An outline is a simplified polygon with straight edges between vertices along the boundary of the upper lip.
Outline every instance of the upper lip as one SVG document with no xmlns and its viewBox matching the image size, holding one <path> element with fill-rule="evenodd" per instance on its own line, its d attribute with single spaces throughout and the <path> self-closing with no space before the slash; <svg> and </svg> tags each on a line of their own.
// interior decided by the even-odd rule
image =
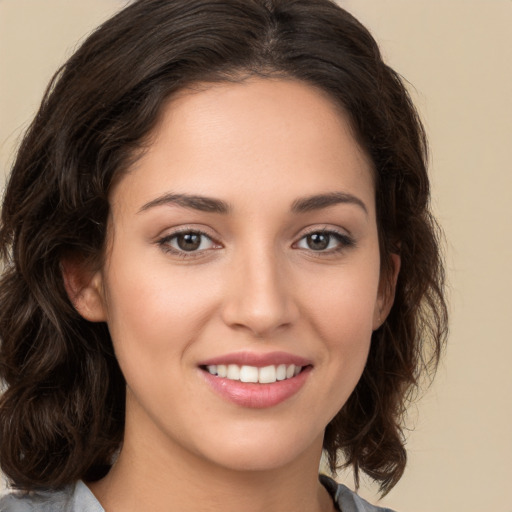
<svg viewBox="0 0 512 512">
<path fill-rule="evenodd" d="M 296 355 L 284 352 L 257 353 L 244 351 L 226 354 L 199 362 L 199 366 L 205 366 L 225 364 L 235 364 L 241 366 L 265 367 L 265 366 L 286 364 L 304 367 L 312 364 L 311 361 Z"/>
</svg>

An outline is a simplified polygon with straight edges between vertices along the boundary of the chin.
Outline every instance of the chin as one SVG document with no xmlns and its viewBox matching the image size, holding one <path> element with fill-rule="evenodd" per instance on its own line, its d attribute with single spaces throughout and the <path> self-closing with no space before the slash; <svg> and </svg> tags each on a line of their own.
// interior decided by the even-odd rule
<svg viewBox="0 0 512 512">
<path fill-rule="evenodd" d="M 275 470 L 306 459 L 320 459 L 323 439 L 323 430 L 318 437 L 289 431 L 280 433 L 270 427 L 263 427 L 258 433 L 251 429 L 239 435 L 230 431 L 230 438 L 216 437 L 216 442 L 196 451 L 216 465 L 232 471 L 244 472 L 249 471 L 258 472 Z"/>
</svg>

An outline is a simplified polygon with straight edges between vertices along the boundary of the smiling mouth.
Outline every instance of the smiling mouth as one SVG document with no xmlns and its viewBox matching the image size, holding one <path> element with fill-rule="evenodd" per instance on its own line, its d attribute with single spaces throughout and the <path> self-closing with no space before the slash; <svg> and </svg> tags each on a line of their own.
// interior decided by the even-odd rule
<svg viewBox="0 0 512 512">
<path fill-rule="evenodd" d="M 226 379 L 246 383 L 252 383 L 269 384 L 290 379 L 302 372 L 305 367 L 292 364 L 268 365 L 270 366 L 260 367 L 246 365 L 226 364 L 228 365 L 219 364 L 217 365 L 211 365 L 203 366 L 202 369 L 215 376 Z"/>
</svg>

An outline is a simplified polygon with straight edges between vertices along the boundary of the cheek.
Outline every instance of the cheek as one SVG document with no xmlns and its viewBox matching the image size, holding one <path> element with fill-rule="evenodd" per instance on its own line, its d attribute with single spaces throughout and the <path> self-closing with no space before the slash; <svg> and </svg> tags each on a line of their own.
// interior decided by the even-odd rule
<svg viewBox="0 0 512 512">
<path fill-rule="evenodd" d="M 344 291 L 326 305 L 323 311 L 318 311 L 318 330 L 324 341 L 330 362 L 330 367 L 333 373 L 333 381 L 340 380 L 351 383 L 355 386 L 364 368 L 368 354 L 372 333 L 372 315 L 373 309 L 370 302 L 361 296 L 350 295 Z"/>
<path fill-rule="evenodd" d="M 212 309 L 211 303 L 215 300 L 210 287 L 200 287 L 201 279 L 190 279 L 180 273 L 172 273 L 155 265 L 149 265 L 143 273 L 127 272 L 127 268 L 120 267 L 111 275 L 109 304 L 109 327 L 117 359 L 128 386 L 131 411 L 143 410 L 165 429 L 166 416 L 159 417 L 158 411 L 162 409 L 162 404 L 172 404 L 176 407 L 183 403 L 182 396 L 188 396 L 191 402 L 197 391 L 191 386 L 190 373 L 190 353 Z M 180 429 L 175 425 L 174 429 L 177 433 Z"/>
<path fill-rule="evenodd" d="M 187 348 L 197 336 L 217 301 L 218 294 L 213 282 L 207 280 L 203 272 L 173 272 L 171 267 L 160 261 L 149 261 L 143 265 L 136 261 L 122 261 L 118 258 L 116 267 L 109 272 L 107 283 L 108 324 L 121 367 L 133 366 L 140 373 L 155 374 L 155 368 L 164 365 L 178 365 L 187 352 Z"/>
<path fill-rule="evenodd" d="M 322 279 L 323 286 L 314 286 L 313 282 L 304 282 L 304 289 L 308 291 L 308 312 L 309 324 L 318 337 L 322 340 L 324 348 L 323 352 L 327 379 L 331 383 L 333 395 L 338 397 L 338 406 L 342 406 L 357 383 L 366 363 L 371 341 L 378 290 L 379 278 L 378 256 L 371 258 L 368 263 L 360 266 L 352 265 L 337 269 Z"/>
<path fill-rule="evenodd" d="M 314 286 L 313 282 L 305 283 L 309 297 L 308 301 L 312 318 L 328 343 L 344 342 L 357 344 L 363 339 L 370 338 L 373 330 L 373 321 L 377 300 L 379 275 L 374 266 L 370 265 L 359 268 L 344 268 L 323 279 L 323 286 Z"/>
</svg>

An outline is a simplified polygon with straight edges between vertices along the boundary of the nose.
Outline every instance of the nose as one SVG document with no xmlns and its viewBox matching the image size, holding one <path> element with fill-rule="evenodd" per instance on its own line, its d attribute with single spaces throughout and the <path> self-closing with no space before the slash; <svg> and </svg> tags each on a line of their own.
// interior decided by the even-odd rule
<svg viewBox="0 0 512 512">
<path fill-rule="evenodd" d="M 248 331 L 254 336 L 260 338 L 268 338 L 277 331 L 293 325 L 299 315 L 299 309 L 293 292 L 292 283 L 288 277 L 285 262 L 280 261 L 272 249 L 263 250 L 250 252 L 238 255 L 230 267 L 226 285 L 227 289 L 222 310 L 223 321 L 231 328 Z"/>
</svg>

